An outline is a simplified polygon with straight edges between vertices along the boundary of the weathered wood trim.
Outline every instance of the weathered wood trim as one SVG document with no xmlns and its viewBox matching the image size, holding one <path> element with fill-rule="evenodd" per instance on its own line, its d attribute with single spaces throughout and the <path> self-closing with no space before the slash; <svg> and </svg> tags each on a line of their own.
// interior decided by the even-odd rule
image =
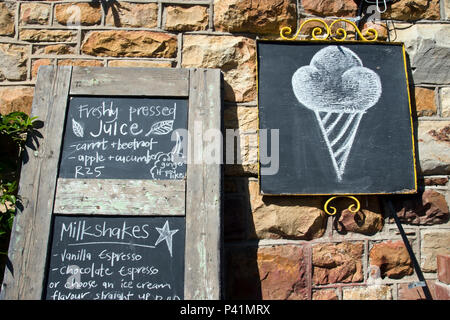
<svg viewBox="0 0 450 320">
<path fill-rule="evenodd" d="M 134 215 L 132 216 L 148 215 L 185 216 L 185 192 L 186 180 L 138 180 L 116 179 L 75 179 L 59 178 L 57 184 L 54 211 L 55 214 L 121 215 Z"/>
<path fill-rule="evenodd" d="M 220 299 L 221 294 L 220 277 L 221 253 L 221 190 L 222 172 L 220 163 L 214 164 L 209 164 L 194 158 L 194 154 L 198 151 L 194 149 L 199 137 L 194 137 L 195 124 L 202 124 L 202 133 L 209 129 L 221 130 L 221 74 L 219 69 L 191 69 L 190 76 L 189 115 L 188 130 L 193 144 L 189 144 L 188 157 L 190 161 L 187 166 L 186 207 L 186 239 L 185 262 L 185 299 Z"/>
<path fill-rule="evenodd" d="M 18 213 L 15 219 L 10 244 L 8 256 L 11 263 L 10 267 L 6 268 L 1 294 L 1 299 L 41 299 L 44 285 L 46 261 L 57 175 L 60 150 L 62 139 L 72 67 L 57 67 L 48 66 L 40 68 L 36 84 L 31 116 L 38 116 L 40 120 L 44 122 L 44 126 L 40 131 L 44 139 L 38 139 L 41 144 L 35 152 L 28 148 L 21 174 L 18 193 L 22 198 L 23 208 Z"/>
<path fill-rule="evenodd" d="M 132 96 L 158 96 L 187 97 L 189 93 L 189 75 L 187 69 L 149 68 L 113 68 L 91 67 L 73 67 L 72 83 L 70 90 L 70 95 L 83 95 Z"/>
</svg>

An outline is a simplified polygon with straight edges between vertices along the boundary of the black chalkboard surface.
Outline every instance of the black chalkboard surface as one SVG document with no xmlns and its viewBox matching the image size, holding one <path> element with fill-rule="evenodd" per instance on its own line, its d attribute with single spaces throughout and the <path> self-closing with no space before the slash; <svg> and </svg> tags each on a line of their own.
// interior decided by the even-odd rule
<svg viewBox="0 0 450 320">
<path fill-rule="evenodd" d="M 96 179 L 184 179 L 186 171 L 186 165 L 181 161 L 174 161 L 172 156 L 176 153 L 180 155 L 182 139 L 174 130 L 179 129 L 187 129 L 187 110 L 188 100 L 180 98 L 92 97 L 75 96 L 70 98 L 66 120 L 62 154 L 59 173 L 59 178 Z"/>
<path fill-rule="evenodd" d="M 97 217 L 55 216 L 46 287 L 45 299 L 52 300 L 163 300 L 183 299 L 184 277 L 185 221 L 184 217 Z"/>
<path fill-rule="evenodd" d="M 365 194 L 388 193 L 414 193 L 416 189 L 416 176 L 412 127 L 403 44 L 341 42 L 257 41 L 259 129 L 279 129 L 279 171 L 271 175 L 260 174 L 260 186 L 262 194 Z M 269 142 L 268 150 L 273 149 Z"/>
</svg>

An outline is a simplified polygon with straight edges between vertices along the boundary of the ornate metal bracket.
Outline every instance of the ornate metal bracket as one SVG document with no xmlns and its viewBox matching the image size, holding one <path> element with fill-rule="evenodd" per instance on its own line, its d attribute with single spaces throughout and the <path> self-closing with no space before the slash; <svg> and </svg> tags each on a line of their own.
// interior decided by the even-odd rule
<svg viewBox="0 0 450 320">
<path fill-rule="evenodd" d="M 359 212 L 360 208 L 360 203 L 358 199 L 356 197 L 352 196 L 333 196 L 325 202 L 324 209 L 325 212 L 329 215 L 334 215 L 337 213 L 337 209 L 335 207 L 331 206 L 329 207 L 332 211 L 333 212 L 328 211 L 328 207 L 330 202 L 335 199 L 340 197 L 344 197 L 349 198 L 355 201 L 356 205 L 355 207 L 355 204 L 351 204 L 347 209 L 353 213 L 355 213 Z"/>
<path fill-rule="evenodd" d="M 336 23 L 341 22 L 347 23 L 353 26 L 356 32 L 359 36 L 362 41 L 368 42 L 372 42 L 377 41 L 378 35 L 377 29 L 370 28 L 365 31 L 363 35 L 355 23 L 349 20 L 345 19 L 339 19 L 335 20 L 328 25 L 323 19 L 312 18 L 305 21 L 301 24 L 296 33 L 293 37 L 287 37 L 292 34 L 292 29 L 289 27 L 284 27 L 280 29 L 280 35 L 282 39 L 287 40 L 296 40 L 304 26 L 309 23 L 314 22 L 319 22 L 324 28 L 318 26 L 313 29 L 311 35 L 314 41 L 315 40 L 346 41 L 348 36 L 346 29 L 340 27 L 336 29 L 335 34 L 332 34 L 333 27 Z M 323 35 L 323 29 L 326 29 L 326 34 Z"/>
</svg>

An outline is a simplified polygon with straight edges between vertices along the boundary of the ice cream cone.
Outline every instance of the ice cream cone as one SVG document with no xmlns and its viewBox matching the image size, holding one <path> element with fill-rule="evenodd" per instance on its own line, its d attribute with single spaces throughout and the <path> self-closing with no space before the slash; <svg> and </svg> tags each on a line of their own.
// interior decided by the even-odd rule
<svg viewBox="0 0 450 320">
<path fill-rule="evenodd" d="M 362 117 L 365 111 L 341 112 L 333 112 L 315 111 L 315 114 L 325 141 L 332 160 L 333 165 L 338 179 L 340 182 L 344 173 L 348 157 L 351 149 Z"/>
</svg>

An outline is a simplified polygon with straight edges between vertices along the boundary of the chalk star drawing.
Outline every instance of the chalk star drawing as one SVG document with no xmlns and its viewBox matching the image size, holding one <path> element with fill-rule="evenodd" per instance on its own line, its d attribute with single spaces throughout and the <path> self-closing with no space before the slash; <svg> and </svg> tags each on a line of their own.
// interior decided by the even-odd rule
<svg viewBox="0 0 450 320">
<path fill-rule="evenodd" d="M 165 240 L 168 247 L 171 256 L 172 258 L 172 238 L 175 233 L 179 231 L 178 229 L 170 230 L 168 221 L 166 221 L 162 229 L 157 227 L 154 228 L 159 232 L 159 237 L 156 242 L 155 245 L 156 246 L 161 242 Z"/>
<path fill-rule="evenodd" d="M 327 46 L 316 53 L 311 60 L 310 65 L 300 67 L 292 76 L 292 87 L 297 100 L 303 105 L 314 112 L 327 146 L 338 181 L 340 182 L 345 171 L 345 167 L 362 117 L 366 111 L 377 103 L 382 93 L 381 81 L 378 75 L 370 69 L 364 67 L 360 58 L 351 50 L 342 46 Z"/>
</svg>

